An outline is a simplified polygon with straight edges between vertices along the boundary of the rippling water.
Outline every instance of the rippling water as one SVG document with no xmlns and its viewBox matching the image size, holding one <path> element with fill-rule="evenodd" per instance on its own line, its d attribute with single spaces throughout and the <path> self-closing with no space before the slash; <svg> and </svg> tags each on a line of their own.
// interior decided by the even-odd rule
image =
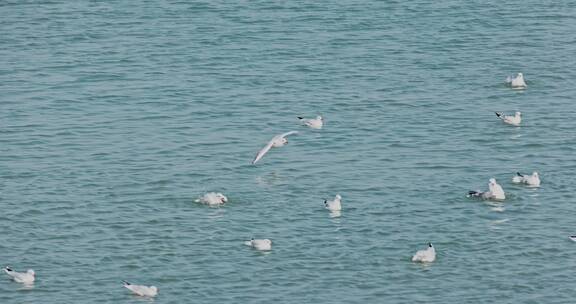
<svg viewBox="0 0 576 304">
<path fill-rule="evenodd" d="M 0 284 L 0 303 L 142 303 L 120 286 L 121 279 L 160 287 L 159 303 L 571 303 L 576 295 L 573 285 L 575 244 L 566 237 L 576 233 L 574 194 L 576 107 L 576 3 L 569 1 L 235 1 L 0 1 L 0 263 L 22 270 L 33 267 L 38 277 L 33 289 L 24 289 L 4 276 Z M 489 177 L 496 177 L 509 196 L 504 203 L 486 203 L 465 198 L 468 189 L 486 189 Z M 271 151 L 256 167 L 249 164 L 253 156 L 273 135 L 297 129 L 288 146 Z M 205 191 L 222 191 L 231 201 L 223 208 L 210 208 L 192 202 Z M 428 267 L 410 262 L 411 254 L 433 241 L 438 251 L 437 261 Z M 515 171 L 529 172 L 540 171 L 543 186 L 536 190 L 511 184 Z M 252 237 L 273 239 L 274 247 L 270 254 L 260 254 L 241 244 Z M 339 193 L 344 197 L 342 217 L 331 217 L 321 203 Z M 325 128 L 318 131 L 299 126 L 296 116 L 325 115 Z M 525 90 L 511 90 L 502 83 L 507 75 L 523 71 L 529 87 Z M 522 127 L 504 126 L 492 112 L 523 112 Z"/>
</svg>

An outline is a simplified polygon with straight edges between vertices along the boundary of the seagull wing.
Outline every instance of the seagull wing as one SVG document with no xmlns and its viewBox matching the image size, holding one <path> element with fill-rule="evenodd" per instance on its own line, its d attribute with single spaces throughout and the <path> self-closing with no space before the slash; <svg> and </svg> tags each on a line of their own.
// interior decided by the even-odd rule
<svg viewBox="0 0 576 304">
<path fill-rule="evenodd" d="M 273 139 L 269 141 L 267 145 L 258 152 L 255 158 L 252 162 L 252 164 L 254 164 L 260 160 L 271 148 L 276 137 L 273 138 Z"/>
<path fill-rule="evenodd" d="M 296 134 L 299 132 L 297 131 L 291 131 L 284 133 L 276 137 L 283 138 L 289 135 Z"/>
</svg>

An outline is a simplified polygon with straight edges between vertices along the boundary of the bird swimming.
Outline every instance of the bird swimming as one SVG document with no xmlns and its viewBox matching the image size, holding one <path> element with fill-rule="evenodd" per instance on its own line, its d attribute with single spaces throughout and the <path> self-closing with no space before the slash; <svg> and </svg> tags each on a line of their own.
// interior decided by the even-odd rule
<svg viewBox="0 0 576 304">
<path fill-rule="evenodd" d="M 293 134 L 297 134 L 299 132 L 295 131 L 291 131 L 278 135 L 274 136 L 268 143 L 267 145 L 258 152 L 255 158 L 252 162 L 252 164 L 256 164 L 270 149 L 274 147 L 275 148 L 281 147 L 287 144 L 288 144 L 288 139 L 287 141 L 286 136 Z"/>
<path fill-rule="evenodd" d="M 468 195 L 466 196 L 471 197 L 478 197 L 483 199 L 492 200 L 504 200 L 505 198 L 505 194 L 502 188 L 496 181 L 493 177 L 489 181 L 489 191 L 485 192 L 477 191 L 469 191 Z"/>
<path fill-rule="evenodd" d="M 8 266 L 4 268 L 4 270 L 15 282 L 26 284 L 32 284 L 35 280 L 35 274 L 34 270 L 30 269 L 25 272 L 18 272 L 14 271 L 11 267 Z"/>
<path fill-rule="evenodd" d="M 327 209 L 331 211 L 340 211 L 342 210 L 341 201 L 341 197 L 338 193 L 332 201 L 325 200 L 324 202 L 326 210 Z"/>
<path fill-rule="evenodd" d="M 268 251 L 272 249 L 271 247 L 272 241 L 268 239 L 255 239 L 253 238 L 249 241 L 244 242 L 245 245 L 249 246 L 261 251 Z"/>
<path fill-rule="evenodd" d="M 298 117 L 304 124 L 305 125 L 311 128 L 316 129 L 321 129 L 323 126 L 323 118 L 322 116 L 318 116 L 314 119 L 306 119 L 302 117 Z"/>
<path fill-rule="evenodd" d="M 226 196 L 221 193 L 211 192 L 205 194 L 201 197 L 195 200 L 195 202 L 206 204 L 211 206 L 215 206 L 224 204 L 228 202 L 228 198 Z"/>
<path fill-rule="evenodd" d="M 158 288 L 154 286 L 135 285 L 130 283 L 126 281 L 123 281 L 123 286 L 131 291 L 135 294 L 144 297 L 155 297 L 158 293 Z"/>
<path fill-rule="evenodd" d="M 518 73 L 515 77 L 513 76 L 508 76 L 506 80 L 506 84 L 507 83 L 513 88 L 526 88 L 527 86 L 526 84 L 522 73 Z"/>
<path fill-rule="evenodd" d="M 534 172 L 530 175 L 524 175 L 517 171 L 516 176 L 513 177 L 512 181 L 515 183 L 522 183 L 532 187 L 539 187 L 541 182 L 539 176 L 538 172 Z"/>
<path fill-rule="evenodd" d="M 516 126 L 519 126 L 521 122 L 521 112 L 515 112 L 515 114 L 514 116 L 506 115 L 500 112 L 495 112 L 497 117 L 499 118 L 505 123 Z"/>
<path fill-rule="evenodd" d="M 435 249 L 431 243 L 428 243 L 428 245 L 427 249 L 417 251 L 415 255 L 412 257 L 412 261 L 415 262 L 422 262 L 426 263 L 430 262 L 434 262 L 436 258 L 436 253 Z"/>
</svg>

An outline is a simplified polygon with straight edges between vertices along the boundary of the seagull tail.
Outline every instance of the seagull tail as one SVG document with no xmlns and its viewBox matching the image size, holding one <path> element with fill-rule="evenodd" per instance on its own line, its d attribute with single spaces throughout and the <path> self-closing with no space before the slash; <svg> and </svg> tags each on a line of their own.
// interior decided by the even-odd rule
<svg viewBox="0 0 576 304">
<path fill-rule="evenodd" d="M 124 280 L 122 280 L 122 283 L 126 286 L 132 285 L 130 283 Z"/>
<path fill-rule="evenodd" d="M 524 177 L 520 172 L 515 173 L 518 175 L 516 176 Z"/>
<path fill-rule="evenodd" d="M 503 113 L 497 112 L 495 112 L 495 113 L 497 117 L 502 119 L 503 117 Z"/>
<path fill-rule="evenodd" d="M 296 117 L 301 120 L 304 118 L 302 117 Z"/>
<path fill-rule="evenodd" d="M 477 191 L 469 191 L 467 196 L 470 197 L 477 197 L 481 195 L 481 192 Z"/>
</svg>

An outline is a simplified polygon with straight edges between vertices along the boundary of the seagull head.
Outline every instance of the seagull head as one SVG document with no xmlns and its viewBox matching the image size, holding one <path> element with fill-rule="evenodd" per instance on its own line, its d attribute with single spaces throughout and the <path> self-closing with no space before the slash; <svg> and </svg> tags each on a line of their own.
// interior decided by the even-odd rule
<svg viewBox="0 0 576 304">
<path fill-rule="evenodd" d="M 158 292 L 158 288 L 155 286 L 151 286 L 150 288 L 153 292 L 157 293 Z"/>
<path fill-rule="evenodd" d="M 33 276 L 35 276 L 35 274 L 34 270 L 30 269 L 26 271 L 28 272 L 27 273 Z"/>
<path fill-rule="evenodd" d="M 515 112 L 516 117 L 517 116 L 521 116 L 521 112 Z"/>
<path fill-rule="evenodd" d="M 535 177 L 538 177 L 539 176 L 538 172 L 535 171 L 535 173 L 534 171 L 532 175 Z"/>
<path fill-rule="evenodd" d="M 338 193 L 335 198 L 337 200 L 341 200 L 341 197 Z"/>
<path fill-rule="evenodd" d="M 319 120 L 323 120 L 323 117 L 321 116 L 317 116 L 316 119 Z"/>
<path fill-rule="evenodd" d="M 522 78 L 523 77 L 523 73 L 518 73 L 517 76 L 518 77 Z"/>
<path fill-rule="evenodd" d="M 227 197 L 225 196 L 221 193 L 217 193 L 217 197 L 221 200 L 222 203 L 227 203 L 228 201 Z"/>
<path fill-rule="evenodd" d="M 495 185 L 496 184 L 496 180 L 494 178 L 490 178 L 489 181 L 490 184 Z"/>
</svg>

